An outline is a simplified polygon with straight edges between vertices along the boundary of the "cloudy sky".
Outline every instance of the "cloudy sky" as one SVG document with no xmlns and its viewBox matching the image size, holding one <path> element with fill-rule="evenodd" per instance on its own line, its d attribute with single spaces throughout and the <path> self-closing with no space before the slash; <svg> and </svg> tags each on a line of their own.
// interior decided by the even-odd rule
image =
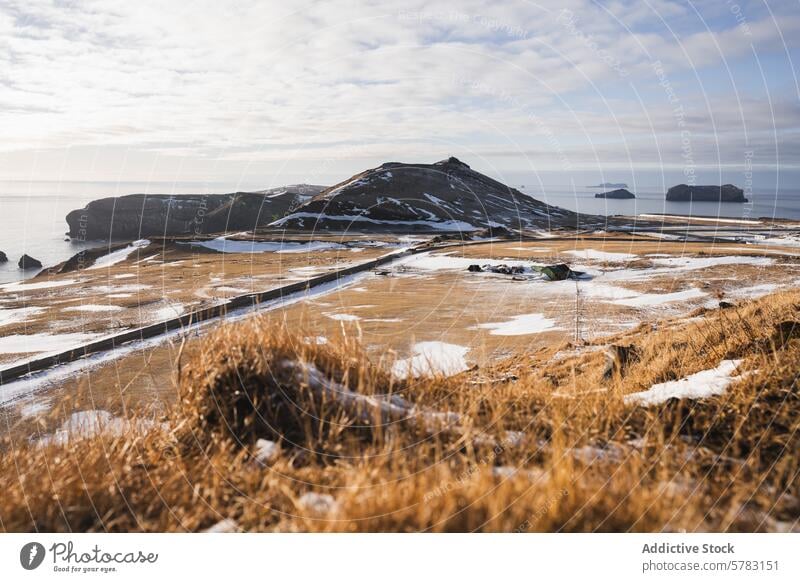
<svg viewBox="0 0 800 582">
<path fill-rule="evenodd" d="M 800 5 L 797 0 L 569 0 L 454 2 L 363 0 L 240 0 L 232 1 L 0 0 L 0 179 L 43 180 L 206 181 L 271 185 L 297 181 L 328 183 L 384 161 L 434 161 L 452 154 L 493 175 L 523 172 L 560 176 L 598 171 L 611 178 L 641 171 L 671 174 L 740 175 L 752 164 L 760 176 L 800 169 L 800 90 L 794 64 L 800 62 Z"/>
</svg>

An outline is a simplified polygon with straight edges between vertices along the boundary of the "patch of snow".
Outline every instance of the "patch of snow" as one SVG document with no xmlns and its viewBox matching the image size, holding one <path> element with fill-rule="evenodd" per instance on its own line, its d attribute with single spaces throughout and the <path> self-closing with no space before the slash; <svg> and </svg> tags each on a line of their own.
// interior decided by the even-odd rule
<svg viewBox="0 0 800 582">
<path fill-rule="evenodd" d="M 123 307 L 112 305 L 99 305 L 87 304 L 85 305 L 81 305 L 64 308 L 63 312 L 64 311 L 85 312 L 106 312 L 119 311 L 124 309 Z"/>
<path fill-rule="evenodd" d="M 227 286 L 220 286 L 213 289 L 225 293 L 246 293 L 250 292 L 250 290 L 239 288 Z"/>
<path fill-rule="evenodd" d="M 208 241 L 185 243 L 206 248 L 223 253 L 261 253 L 265 252 L 288 253 L 297 253 L 332 250 L 347 249 L 347 246 L 339 243 L 322 241 L 296 242 L 285 241 L 287 242 L 230 240 L 224 236 Z"/>
<path fill-rule="evenodd" d="M 143 419 L 133 421 L 123 418 L 116 417 L 104 410 L 88 410 L 73 413 L 52 435 L 43 436 L 37 443 L 41 446 L 52 444 L 64 445 L 73 440 L 88 438 L 100 434 L 107 434 L 111 436 L 120 436 L 131 430 L 146 432 L 155 428 L 166 428 L 166 425 Z"/>
<path fill-rule="evenodd" d="M 697 288 L 693 287 L 683 291 L 661 294 L 643 294 L 633 297 L 614 300 L 614 304 L 632 307 L 643 307 L 652 306 L 679 301 L 687 301 L 704 297 L 708 294 Z"/>
<path fill-rule="evenodd" d="M 769 237 L 758 236 L 754 241 L 754 243 L 762 245 L 774 245 L 779 246 L 800 247 L 800 238 L 791 236 L 773 237 Z"/>
<path fill-rule="evenodd" d="M 513 336 L 541 333 L 545 331 L 558 329 L 555 324 L 555 321 L 546 317 L 540 313 L 533 313 L 514 316 L 509 320 L 504 322 L 490 323 L 485 323 L 475 326 L 478 328 L 491 330 L 490 335 Z"/>
<path fill-rule="evenodd" d="M 18 308 L 6 309 L 0 308 L 0 326 L 2 326 L 27 320 L 28 319 L 43 312 L 45 309 L 38 307 L 24 307 L 22 308 Z"/>
<path fill-rule="evenodd" d="M 689 257 L 656 258 L 652 261 L 654 264 L 673 268 L 679 271 L 683 271 L 703 269 L 716 266 L 748 264 L 754 266 L 766 266 L 774 264 L 774 259 L 764 257 L 746 256 L 732 256 L 727 255 L 723 256 Z"/>
<path fill-rule="evenodd" d="M 288 215 L 270 224 L 270 226 L 280 226 L 291 220 L 299 218 L 312 218 L 318 221 L 322 220 L 356 222 L 366 222 L 374 224 L 382 224 L 405 225 L 425 226 L 435 230 L 456 231 L 462 232 L 478 230 L 478 227 L 466 222 L 453 220 L 441 221 L 409 220 L 380 220 L 360 215 L 330 215 L 322 213 L 297 212 Z"/>
<path fill-rule="evenodd" d="M 321 517 L 333 512 L 339 507 L 334 497 L 328 494 L 321 494 L 313 492 L 307 492 L 298 499 L 298 506 L 307 512 Z"/>
<path fill-rule="evenodd" d="M 55 335 L 46 333 L 38 333 L 40 334 L 18 335 L 17 334 L 0 337 L 0 353 L 6 353 L 10 354 L 19 353 L 34 353 L 41 352 L 60 351 L 75 347 L 81 344 L 96 338 L 100 334 L 80 333 L 68 333 Z"/>
<path fill-rule="evenodd" d="M 639 218 L 647 218 L 660 220 L 667 219 L 677 219 L 690 221 L 730 223 L 735 224 L 748 224 L 753 225 L 762 224 L 762 222 L 753 220 L 739 219 L 712 218 L 704 217 L 681 216 L 675 215 L 645 214 L 639 214 Z"/>
<path fill-rule="evenodd" d="M 469 348 L 460 345 L 447 343 L 439 341 L 428 341 L 415 343 L 412 350 L 414 354 L 411 358 L 396 361 L 392 368 L 393 374 L 399 378 L 440 375 L 448 376 L 456 374 L 469 369 L 464 357 L 468 354 Z"/>
<path fill-rule="evenodd" d="M 48 411 L 51 407 L 48 401 L 34 400 L 24 404 L 19 407 L 19 412 L 21 416 L 26 418 L 39 416 L 43 413 Z"/>
<path fill-rule="evenodd" d="M 146 239 L 142 239 L 133 242 L 132 244 L 126 247 L 102 256 L 95 260 L 94 264 L 85 270 L 92 270 L 109 267 L 124 261 L 131 254 L 137 250 L 145 248 L 150 245 L 150 241 Z"/>
<path fill-rule="evenodd" d="M 91 291 L 102 294 L 135 292 L 147 290 L 153 288 L 149 285 L 141 284 L 129 284 L 127 285 L 121 285 L 117 286 L 107 285 L 103 285 L 92 287 Z"/>
<path fill-rule="evenodd" d="M 767 283 L 748 287 L 736 289 L 726 292 L 726 295 L 730 295 L 735 297 L 750 298 L 757 298 L 774 292 L 784 287 L 774 283 Z"/>
<path fill-rule="evenodd" d="M 357 321 L 361 319 L 359 316 L 350 314 L 342 314 L 324 313 L 325 316 L 333 320 L 342 321 Z"/>
<path fill-rule="evenodd" d="M 279 445 L 276 442 L 261 438 L 257 440 L 255 447 L 255 452 L 254 456 L 256 461 L 262 464 L 266 464 L 274 460 L 278 457 L 280 449 Z"/>
<path fill-rule="evenodd" d="M 653 385 L 649 390 L 627 395 L 624 399 L 626 403 L 640 404 L 646 406 L 660 404 L 672 398 L 684 398 L 697 399 L 722 394 L 730 383 L 737 379 L 730 375 L 738 368 L 742 360 L 723 360 L 716 368 L 699 372 L 678 380 Z"/>
<path fill-rule="evenodd" d="M 132 293 L 116 293 L 114 294 L 108 294 L 107 297 L 110 298 L 128 298 L 132 297 Z"/>
<path fill-rule="evenodd" d="M 122 274 L 118 274 L 113 277 L 115 279 L 122 279 L 133 278 L 137 276 L 136 274 L 130 273 L 126 273 Z"/>
<path fill-rule="evenodd" d="M 571 250 L 564 253 L 581 259 L 608 262 L 623 262 L 633 260 L 639 257 L 636 254 L 608 252 L 591 249 L 583 249 L 581 250 Z"/>
<path fill-rule="evenodd" d="M 185 305 L 178 303 L 172 303 L 174 304 L 169 304 L 156 310 L 151 314 L 151 318 L 158 320 L 165 320 L 177 317 L 183 314 L 185 310 Z"/>
<path fill-rule="evenodd" d="M 75 279 L 66 279 L 68 280 L 54 281 L 46 281 L 35 283 L 30 283 L 18 282 L 2 285 L 0 285 L 0 289 L 7 292 L 21 292 L 54 288 L 66 286 L 74 284 L 79 281 Z"/>
<path fill-rule="evenodd" d="M 202 531 L 201 533 L 212 533 L 216 534 L 221 533 L 238 533 L 240 530 L 239 526 L 235 520 L 227 518 L 222 520 L 210 527 Z"/>
</svg>

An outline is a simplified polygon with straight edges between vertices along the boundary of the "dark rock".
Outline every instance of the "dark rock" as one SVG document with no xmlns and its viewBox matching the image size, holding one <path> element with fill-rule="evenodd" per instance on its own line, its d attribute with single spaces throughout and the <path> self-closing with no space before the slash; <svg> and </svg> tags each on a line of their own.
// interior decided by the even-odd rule
<svg viewBox="0 0 800 582">
<path fill-rule="evenodd" d="M 616 199 L 634 199 L 635 195 L 626 189 L 617 189 L 606 192 L 600 193 L 595 194 L 595 198 Z"/>
<path fill-rule="evenodd" d="M 36 268 L 40 269 L 43 267 L 42 263 L 38 260 L 26 254 L 23 254 L 18 263 L 19 268 L 24 269 L 31 269 Z"/>
<path fill-rule="evenodd" d="M 744 203 L 749 201 L 745 197 L 742 189 L 730 184 L 719 186 L 693 186 L 682 184 L 670 188 L 666 195 L 666 200 L 676 202 L 699 201 Z"/>
<path fill-rule="evenodd" d="M 724 301 L 720 301 L 718 305 L 720 309 L 729 309 L 735 307 L 735 304 L 722 300 Z"/>
<path fill-rule="evenodd" d="M 322 186 L 297 185 L 256 192 L 241 192 L 229 194 L 205 195 L 150 195 L 138 194 L 95 200 L 82 209 L 71 211 L 66 218 L 69 228 L 69 237 L 85 240 L 131 240 L 152 236 L 176 236 L 210 234 L 254 229 L 266 225 L 306 202 L 323 190 Z"/>
<path fill-rule="evenodd" d="M 471 272 L 483 272 L 483 270 L 480 265 L 475 264 L 471 264 L 470 266 L 469 264 L 468 271 Z"/>
<path fill-rule="evenodd" d="M 4 252 L 0 251 L 0 263 L 4 263 L 8 262 L 8 260 L 7 256 Z"/>
<path fill-rule="evenodd" d="M 486 271 L 499 274 L 511 275 L 520 274 L 524 273 L 524 268 L 520 266 L 509 266 L 505 264 L 499 265 L 483 265 L 483 271 Z"/>
</svg>

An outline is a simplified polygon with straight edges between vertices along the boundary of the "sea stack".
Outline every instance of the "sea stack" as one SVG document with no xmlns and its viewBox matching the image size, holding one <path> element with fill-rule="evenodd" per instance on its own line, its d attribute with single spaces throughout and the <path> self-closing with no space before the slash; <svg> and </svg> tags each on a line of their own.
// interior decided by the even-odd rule
<svg viewBox="0 0 800 582">
<path fill-rule="evenodd" d="M 43 267 L 42 263 L 38 260 L 24 253 L 19 260 L 18 265 L 20 269 L 31 269 L 36 268 L 40 269 Z"/>
<path fill-rule="evenodd" d="M 740 188 L 731 184 L 721 186 L 705 185 L 701 186 L 681 184 L 670 188 L 666 195 L 666 200 L 673 202 L 687 202 L 691 201 L 702 202 L 722 202 L 745 203 L 749 201 L 744 195 L 744 191 Z"/>
<path fill-rule="evenodd" d="M 622 188 L 600 193 L 595 194 L 595 198 L 616 199 L 634 199 L 635 195 L 626 189 Z"/>
</svg>

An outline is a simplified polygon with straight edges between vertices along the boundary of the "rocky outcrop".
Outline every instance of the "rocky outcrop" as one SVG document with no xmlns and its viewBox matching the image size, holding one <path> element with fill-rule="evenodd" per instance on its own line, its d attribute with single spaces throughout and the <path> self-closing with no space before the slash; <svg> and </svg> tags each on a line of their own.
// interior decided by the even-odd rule
<svg viewBox="0 0 800 582">
<path fill-rule="evenodd" d="M 19 260 L 18 265 L 20 269 L 31 269 L 36 268 L 40 269 L 43 267 L 42 263 L 38 260 L 24 253 Z"/>
<path fill-rule="evenodd" d="M 7 256 L 4 252 L 0 251 L 0 263 L 4 263 L 8 262 L 8 260 Z"/>
<path fill-rule="evenodd" d="M 576 227 L 581 216 L 573 212 L 549 205 L 474 170 L 456 158 L 451 158 L 432 164 L 411 164 L 391 162 L 358 174 L 322 192 L 305 204 L 271 225 L 292 230 L 415 232 L 459 232 L 502 228 L 517 231 L 529 229 L 547 229 L 561 227 Z"/>
<path fill-rule="evenodd" d="M 129 240 L 152 236 L 168 236 L 201 235 L 255 229 L 274 221 L 310 199 L 324 189 L 324 186 L 294 185 L 264 191 L 209 195 L 150 195 L 138 194 L 94 200 L 82 209 L 71 211 L 66 218 L 70 237 L 85 240 Z"/>
<path fill-rule="evenodd" d="M 744 203 L 749 201 L 745 197 L 742 189 L 730 184 L 719 186 L 707 185 L 701 186 L 681 184 L 670 188 L 666 195 L 666 200 L 673 202 L 685 202 L 692 201 L 699 202 L 703 201 L 714 202 L 723 202 Z"/>
<path fill-rule="evenodd" d="M 635 195 L 626 189 L 622 188 L 623 189 L 617 189 L 606 192 L 600 193 L 595 194 L 595 198 L 614 199 L 634 199 Z"/>
</svg>

